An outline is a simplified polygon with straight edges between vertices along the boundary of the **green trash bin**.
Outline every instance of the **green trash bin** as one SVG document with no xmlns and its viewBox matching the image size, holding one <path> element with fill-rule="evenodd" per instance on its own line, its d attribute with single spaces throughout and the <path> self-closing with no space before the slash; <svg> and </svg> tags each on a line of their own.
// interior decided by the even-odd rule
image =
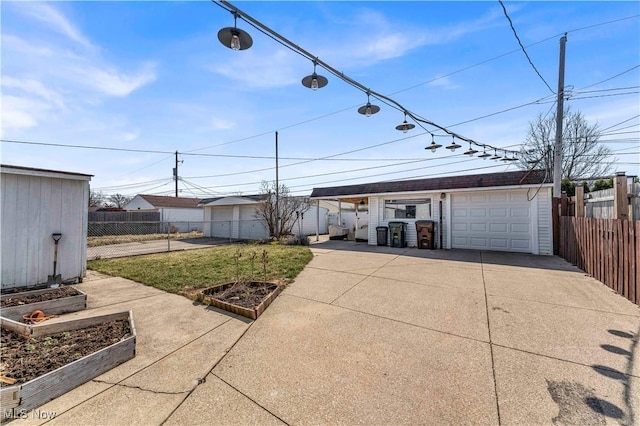
<svg viewBox="0 0 640 426">
<path fill-rule="evenodd" d="M 407 246 L 406 238 L 407 222 L 399 222 L 394 221 L 388 223 L 389 228 L 390 240 L 390 247 L 396 247 L 403 248 Z"/>
</svg>

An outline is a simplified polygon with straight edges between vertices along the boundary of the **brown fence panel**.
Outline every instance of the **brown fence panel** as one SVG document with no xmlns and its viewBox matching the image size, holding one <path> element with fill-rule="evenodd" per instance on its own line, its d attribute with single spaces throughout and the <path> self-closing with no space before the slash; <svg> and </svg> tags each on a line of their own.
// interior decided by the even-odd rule
<svg viewBox="0 0 640 426">
<path fill-rule="evenodd" d="M 615 219 L 598 219 L 562 216 L 559 220 L 558 233 L 558 255 L 580 268 L 634 303 L 640 304 L 640 221 L 633 222 Z"/>
</svg>

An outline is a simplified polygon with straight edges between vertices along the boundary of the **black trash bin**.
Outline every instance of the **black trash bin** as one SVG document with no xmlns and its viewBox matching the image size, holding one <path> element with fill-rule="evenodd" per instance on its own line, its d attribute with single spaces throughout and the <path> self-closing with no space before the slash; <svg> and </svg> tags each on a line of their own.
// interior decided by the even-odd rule
<svg viewBox="0 0 640 426">
<path fill-rule="evenodd" d="M 417 235 L 417 244 L 419 249 L 435 249 L 435 225 L 434 221 L 428 220 L 419 220 L 415 222 Z"/>
<path fill-rule="evenodd" d="M 387 244 L 388 228 L 385 226 L 378 226 L 377 228 L 376 226 L 377 236 L 377 245 L 380 246 L 386 246 Z"/>
<path fill-rule="evenodd" d="M 391 247 L 398 247 L 403 248 L 407 246 L 406 239 L 407 222 L 389 222 L 390 244 Z"/>
</svg>

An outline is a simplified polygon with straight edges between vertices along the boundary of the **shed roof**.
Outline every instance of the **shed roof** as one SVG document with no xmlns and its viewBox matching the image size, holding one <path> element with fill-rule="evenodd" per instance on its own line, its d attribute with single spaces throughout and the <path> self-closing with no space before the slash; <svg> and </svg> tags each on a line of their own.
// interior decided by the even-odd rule
<svg viewBox="0 0 640 426">
<path fill-rule="evenodd" d="M 142 198 L 146 201 L 152 205 L 157 208 L 162 208 L 160 207 L 168 208 L 172 207 L 177 208 L 195 208 L 199 207 L 200 199 L 198 198 L 179 197 L 163 196 L 151 195 L 139 194 L 138 196 Z"/>
<path fill-rule="evenodd" d="M 67 179 L 73 179 L 89 181 L 93 175 L 66 171 L 46 169 L 11 165 L 0 164 L 0 172 L 7 173 L 25 175 L 47 177 L 51 177 Z"/>
<path fill-rule="evenodd" d="M 230 195 L 228 196 L 216 197 L 208 198 L 200 200 L 200 205 L 203 206 L 220 200 L 229 199 L 245 199 L 254 202 L 258 202 L 265 196 L 261 195 Z"/>
<path fill-rule="evenodd" d="M 399 193 L 433 191 L 444 191 L 449 190 L 528 185 L 539 185 L 543 183 L 551 183 L 550 177 L 546 176 L 545 170 L 536 170 L 532 171 L 520 171 L 470 175 L 457 176 L 410 180 L 381 182 L 322 188 L 314 188 L 310 198 L 328 198 L 348 196 L 358 196 L 389 193 Z"/>
</svg>

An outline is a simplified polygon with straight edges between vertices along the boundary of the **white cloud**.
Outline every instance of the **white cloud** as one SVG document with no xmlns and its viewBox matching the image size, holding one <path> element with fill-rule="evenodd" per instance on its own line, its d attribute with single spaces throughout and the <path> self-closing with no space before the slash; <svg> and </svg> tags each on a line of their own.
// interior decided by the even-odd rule
<svg viewBox="0 0 640 426">
<path fill-rule="evenodd" d="M 81 31 L 68 20 L 60 11 L 45 3 L 36 3 L 26 2 L 14 9 L 33 19 L 40 21 L 53 30 L 86 47 L 93 47 L 92 43 L 83 35 Z"/>
<path fill-rule="evenodd" d="M 155 64 L 149 63 L 144 64 L 138 72 L 129 74 L 124 73 L 113 68 L 108 69 L 90 64 L 85 63 L 81 63 L 70 66 L 67 70 L 72 78 L 80 83 L 93 89 L 105 95 L 119 97 L 127 96 L 136 90 L 145 85 L 156 80 Z"/>
<path fill-rule="evenodd" d="M 300 66 L 300 62 L 298 57 L 287 51 L 280 49 L 270 53 L 263 48 L 254 48 L 235 55 L 231 60 L 226 60 L 222 63 L 217 63 L 208 67 L 209 70 L 241 83 L 237 88 L 260 89 L 283 87 L 299 82 L 301 76 L 294 66 Z"/>
<path fill-rule="evenodd" d="M 459 88 L 460 86 L 452 82 L 448 76 L 443 76 L 445 77 L 438 77 L 428 83 L 429 86 L 442 88 L 446 90 L 454 90 Z"/>
<path fill-rule="evenodd" d="M 212 128 L 214 130 L 226 130 L 231 129 L 236 127 L 236 123 L 232 121 L 219 118 L 215 117 L 214 116 L 211 120 Z"/>
<path fill-rule="evenodd" d="M 45 117 L 50 110 L 50 108 L 46 103 L 31 99 L 3 94 L 2 99 L 2 127 L 3 131 L 8 130 L 17 130 L 31 128 L 37 126 L 39 122 Z"/>
<path fill-rule="evenodd" d="M 34 95 L 43 99 L 60 108 L 64 108 L 64 103 L 60 94 L 53 90 L 45 87 L 40 81 L 33 79 L 20 79 L 9 76 L 5 76 L 2 80 L 2 87 L 10 89 L 15 89 L 23 92 L 29 95 Z"/>
</svg>

